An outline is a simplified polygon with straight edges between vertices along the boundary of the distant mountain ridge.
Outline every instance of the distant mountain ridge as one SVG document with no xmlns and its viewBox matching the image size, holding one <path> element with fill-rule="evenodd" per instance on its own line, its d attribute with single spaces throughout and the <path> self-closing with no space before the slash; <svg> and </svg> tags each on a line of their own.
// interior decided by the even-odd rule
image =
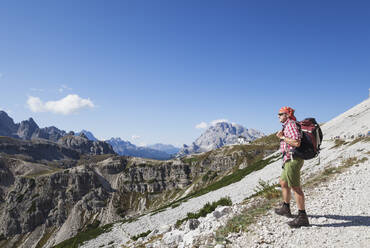
<svg viewBox="0 0 370 248">
<path fill-rule="evenodd" d="M 251 141 L 264 136 L 263 132 L 253 129 L 248 129 L 238 124 L 231 123 L 227 122 L 218 122 L 210 127 L 198 138 L 189 146 L 185 144 L 179 152 L 178 152 L 176 156 L 182 156 L 190 154 L 204 152 L 216 149 L 224 146 L 238 143 L 238 137 L 241 136 L 245 137 L 246 140 Z"/>
<path fill-rule="evenodd" d="M 123 156 L 130 156 L 154 159 L 165 160 L 172 158 L 173 154 L 177 153 L 179 149 L 171 145 L 157 144 L 147 147 L 139 147 L 127 141 L 125 141 L 119 138 L 112 138 L 105 142 L 113 146 L 111 148 L 104 143 L 104 141 L 99 141 L 92 132 L 83 129 L 79 132 L 74 133 L 73 131 L 69 132 L 68 133 L 53 126 L 42 128 L 40 128 L 34 120 L 30 118 L 19 123 L 14 123 L 13 119 L 4 111 L 0 111 L 0 136 L 6 136 L 26 140 L 45 139 L 76 150 L 83 153 L 97 154 L 116 153 Z"/>
<path fill-rule="evenodd" d="M 171 155 L 175 154 L 179 152 L 180 148 L 178 148 L 172 145 L 168 144 L 166 144 L 156 143 L 156 144 L 145 146 L 147 147 L 156 150 L 162 151 L 167 153 Z"/>
<path fill-rule="evenodd" d="M 58 141 L 58 139 L 67 134 L 66 132 L 57 128 L 53 126 L 50 127 L 40 128 L 32 118 L 25 120 L 20 123 L 14 123 L 13 119 L 4 111 L 0 111 L 0 135 L 5 136 L 27 140 L 37 139 L 37 138 L 50 140 L 56 142 Z"/>
<path fill-rule="evenodd" d="M 84 154 L 89 154 L 93 155 L 102 154 L 113 154 L 115 153 L 112 147 L 108 144 L 102 141 L 94 140 L 90 140 L 87 135 L 92 135 L 91 133 L 84 130 L 83 131 L 88 133 L 86 134 L 81 131 L 79 136 L 75 136 L 73 131 L 68 133 L 53 126 L 50 127 L 40 128 L 34 120 L 30 118 L 19 123 L 14 123 L 13 119 L 4 111 L 0 111 L 0 136 L 5 136 L 23 140 L 33 141 L 36 140 L 47 140 L 55 143 L 72 149 Z"/>
<path fill-rule="evenodd" d="M 125 141 L 120 138 L 111 138 L 111 139 L 104 141 L 111 145 L 116 153 L 120 155 L 126 156 L 130 156 L 146 158 L 162 160 L 166 160 L 172 158 L 171 154 L 168 153 L 160 150 L 154 149 L 147 147 L 139 147 L 133 144 L 128 141 Z"/>
<path fill-rule="evenodd" d="M 174 154 L 175 154 L 181 149 L 169 144 L 164 144 L 158 143 L 144 147 L 137 146 L 128 141 L 125 141 L 120 138 L 112 138 L 105 141 L 111 145 L 116 153 L 123 156 L 130 156 L 146 158 L 162 160 L 166 160 L 172 158 Z M 75 133 L 75 136 L 79 136 L 83 133 L 87 139 L 94 141 L 99 140 L 94 136 L 92 132 L 86 130 L 82 130 L 79 132 Z"/>
</svg>

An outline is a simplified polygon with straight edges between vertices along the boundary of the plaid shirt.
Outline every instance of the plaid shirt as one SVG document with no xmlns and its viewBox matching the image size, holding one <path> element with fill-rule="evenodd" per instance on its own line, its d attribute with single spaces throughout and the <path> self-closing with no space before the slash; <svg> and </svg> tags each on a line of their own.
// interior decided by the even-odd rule
<svg viewBox="0 0 370 248">
<path fill-rule="evenodd" d="M 283 125 L 283 135 L 288 138 L 292 139 L 297 140 L 301 139 L 301 135 L 299 131 L 298 127 L 295 121 L 288 119 Z M 280 149 L 283 154 L 284 154 L 283 159 L 284 164 L 287 160 L 291 159 L 291 152 L 290 152 L 293 147 L 285 142 L 286 141 L 281 141 L 280 144 Z"/>
</svg>

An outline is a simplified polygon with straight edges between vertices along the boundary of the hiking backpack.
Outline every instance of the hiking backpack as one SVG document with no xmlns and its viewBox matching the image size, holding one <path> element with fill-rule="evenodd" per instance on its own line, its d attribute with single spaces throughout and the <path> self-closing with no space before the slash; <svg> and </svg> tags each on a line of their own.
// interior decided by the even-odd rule
<svg viewBox="0 0 370 248">
<path fill-rule="evenodd" d="M 302 121 L 298 122 L 297 121 L 297 125 L 300 130 L 301 134 L 301 143 L 300 147 L 297 147 L 293 149 L 293 157 L 296 156 L 301 158 L 305 160 L 311 159 L 315 157 L 319 154 L 320 150 L 320 146 L 322 142 L 323 136 L 321 129 L 319 125 L 314 118 L 307 118 Z"/>
</svg>

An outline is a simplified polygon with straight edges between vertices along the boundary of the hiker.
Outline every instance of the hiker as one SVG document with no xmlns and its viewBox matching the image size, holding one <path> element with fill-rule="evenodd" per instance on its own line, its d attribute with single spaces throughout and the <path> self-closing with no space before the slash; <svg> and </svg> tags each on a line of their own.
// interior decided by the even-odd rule
<svg viewBox="0 0 370 248">
<path fill-rule="evenodd" d="M 300 171 L 303 165 L 304 160 L 298 157 L 293 157 L 291 150 L 295 147 L 299 147 L 301 144 L 301 134 L 296 122 L 293 109 L 289 107 L 284 107 L 279 110 L 278 116 L 280 121 L 283 125 L 283 130 L 278 132 L 276 135 L 280 140 L 280 148 L 283 154 L 283 170 L 280 179 L 280 184 L 282 189 L 283 203 L 280 208 L 275 209 L 275 213 L 283 216 L 292 217 L 290 209 L 291 190 L 293 190 L 298 209 L 298 216 L 293 220 L 287 223 L 290 227 L 297 228 L 303 226 L 309 226 L 309 223 L 307 215 L 305 211 L 305 202 L 304 195 L 300 183 Z"/>
</svg>

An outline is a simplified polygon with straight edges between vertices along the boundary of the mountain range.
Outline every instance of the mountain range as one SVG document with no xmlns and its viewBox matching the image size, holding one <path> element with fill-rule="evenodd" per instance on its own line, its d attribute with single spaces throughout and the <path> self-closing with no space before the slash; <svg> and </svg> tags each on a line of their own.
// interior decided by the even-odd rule
<svg viewBox="0 0 370 248">
<path fill-rule="evenodd" d="M 54 126 L 40 128 L 34 120 L 33 117 L 16 124 L 13 120 L 5 111 L 0 111 L 0 136 L 5 136 L 25 140 L 36 140 L 40 139 L 47 140 L 75 149 L 83 153 L 90 152 L 99 154 L 107 152 L 112 153 L 116 152 L 117 154 L 125 156 L 132 156 L 146 158 L 163 160 L 170 159 L 179 149 L 171 145 L 157 144 L 146 147 L 139 147 L 127 141 L 125 141 L 119 138 L 114 138 L 104 141 L 99 141 L 92 132 L 86 130 L 82 130 L 76 133 L 72 131 L 68 132 L 61 130 Z M 107 144 L 111 145 L 113 149 L 108 147 Z"/>
<path fill-rule="evenodd" d="M 3 111 L 0 111 L 0 136 L 5 136 L 27 140 L 36 139 L 38 138 L 50 140 L 56 142 L 58 141 L 58 139 L 67 134 L 66 132 L 57 128 L 53 126 L 50 127 L 40 128 L 32 118 L 25 120 L 20 123 L 14 123 L 13 118 L 9 117 L 7 113 Z"/>
<path fill-rule="evenodd" d="M 40 128 L 32 118 L 25 120 L 20 123 L 14 123 L 13 119 L 7 115 L 5 111 L 0 111 L 0 136 L 7 136 L 24 140 L 44 139 L 56 142 L 62 145 L 68 145 L 82 152 L 92 151 L 100 153 L 109 150 L 104 143 L 111 145 L 114 152 L 123 156 L 130 156 L 154 159 L 161 160 L 165 160 L 191 154 L 204 152 L 220 148 L 226 145 L 237 144 L 239 136 L 243 136 L 246 140 L 251 141 L 264 136 L 263 133 L 254 129 L 249 129 L 237 124 L 226 122 L 220 122 L 211 126 L 198 138 L 190 145 L 185 145 L 180 149 L 172 145 L 158 143 L 144 147 L 135 145 L 128 141 L 125 141 L 120 138 L 113 138 L 103 141 L 99 141 L 92 132 L 85 130 L 74 133 L 73 131 L 67 132 L 59 129 L 55 126 Z M 77 137 L 79 138 L 62 138 L 68 135 Z M 83 144 L 84 148 L 77 148 Z"/>
<path fill-rule="evenodd" d="M 148 147 L 139 147 L 133 144 L 128 141 L 125 141 L 120 138 L 111 138 L 111 139 L 104 141 L 111 145 L 117 154 L 126 156 L 130 156 L 146 158 L 162 160 L 166 160 L 171 158 L 173 156 L 172 155 L 164 151 L 159 150 L 150 148 Z"/>
<path fill-rule="evenodd" d="M 103 141 L 93 140 L 89 140 L 85 134 L 81 133 L 76 136 L 72 131 L 68 133 L 53 126 L 50 127 L 40 128 L 32 118 L 30 118 L 19 123 L 14 123 L 13 119 L 4 111 L 0 111 L 0 136 L 5 136 L 23 140 L 26 141 L 31 141 L 28 143 L 30 147 L 43 141 L 49 141 L 57 144 L 60 148 L 65 147 L 72 149 L 82 154 L 89 154 L 93 155 L 102 154 L 113 154 L 115 153 L 111 146 Z"/>
<path fill-rule="evenodd" d="M 120 138 L 112 138 L 104 141 L 111 145 L 116 153 L 123 156 L 130 156 L 146 158 L 164 160 L 172 158 L 174 154 L 176 154 L 180 149 L 172 145 L 163 144 L 159 143 L 151 145 L 145 147 L 141 146 L 137 146 L 128 141 L 123 140 Z M 96 141 L 97 139 L 92 132 L 85 130 L 83 130 L 74 134 L 79 136 L 82 132 L 89 140 Z"/>
</svg>

